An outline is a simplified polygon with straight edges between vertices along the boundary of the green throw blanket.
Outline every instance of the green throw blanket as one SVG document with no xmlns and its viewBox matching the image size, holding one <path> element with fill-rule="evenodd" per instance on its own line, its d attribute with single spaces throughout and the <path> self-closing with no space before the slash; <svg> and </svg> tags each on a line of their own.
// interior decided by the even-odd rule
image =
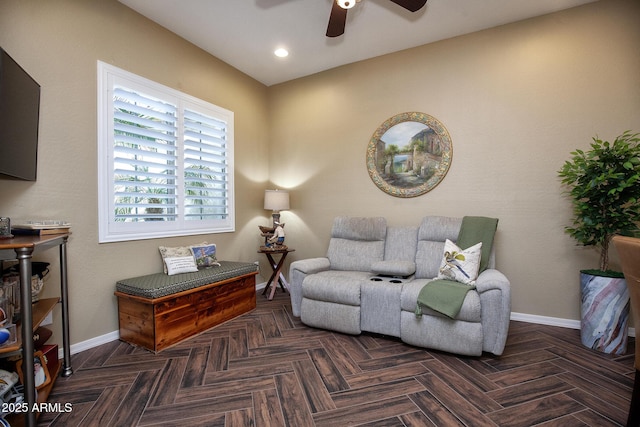
<svg viewBox="0 0 640 427">
<path fill-rule="evenodd" d="M 475 286 L 444 279 L 436 279 L 426 284 L 419 293 L 415 313 L 419 318 L 422 314 L 422 306 L 435 310 L 451 318 L 455 318 L 460 310 L 468 291 L 475 289 Z M 463 220 L 456 244 L 464 250 L 482 241 L 480 268 L 479 273 L 487 268 L 498 220 L 494 218 L 478 217 L 465 216 Z"/>
</svg>

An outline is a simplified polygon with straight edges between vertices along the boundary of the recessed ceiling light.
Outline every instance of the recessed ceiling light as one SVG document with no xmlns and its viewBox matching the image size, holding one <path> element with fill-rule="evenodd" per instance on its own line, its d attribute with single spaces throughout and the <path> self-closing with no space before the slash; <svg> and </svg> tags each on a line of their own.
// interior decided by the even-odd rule
<svg viewBox="0 0 640 427">
<path fill-rule="evenodd" d="M 337 0 L 338 5 L 342 8 L 345 9 L 349 9 L 355 6 L 356 2 L 356 0 Z"/>
<path fill-rule="evenodd" d="M 274 53 L 275 55 L 281 58 L 287 57 L 289 54 L 289 52 L 284 48 L 279 48 L 274 51 Z"/>
</svg>

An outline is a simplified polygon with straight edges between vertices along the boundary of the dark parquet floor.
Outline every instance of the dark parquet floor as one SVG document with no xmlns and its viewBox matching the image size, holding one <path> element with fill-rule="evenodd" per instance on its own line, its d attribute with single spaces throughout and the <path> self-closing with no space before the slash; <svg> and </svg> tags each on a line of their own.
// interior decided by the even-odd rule
<svg viewBox="0 0 640 427">
<path fill-rule="evenodd" d="M 633 338 L 627 355 L 614 357 L 583 348 L 576 330 L 512 321 L 505 351 L 502 356 L 463 357 L 408 346 L 396 339 L 372 335 L 350 336 L 306 327 L 291 315 L 289 296 L 279 291 L 272 302 L 259 295 L 256 310 L 157 354 L 119 341 L 114 341 L 74 355 L 72 359 L 74 375 L 58 380 L 48 401 L 54 403 L 71 404 L 71 412 L 44 412 L 39 419 L 40 426 L 208 426 L 380 426 L 619 426 L 625 423 L 633 382 Z"/>
</svg>

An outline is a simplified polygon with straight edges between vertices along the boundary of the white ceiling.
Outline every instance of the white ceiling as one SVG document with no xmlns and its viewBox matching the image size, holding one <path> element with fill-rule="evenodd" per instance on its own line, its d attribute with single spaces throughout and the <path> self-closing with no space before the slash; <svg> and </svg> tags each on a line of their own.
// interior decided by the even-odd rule
<svg viewBox="0 0 640 427">
<path fill-rule="evenodd" d="M 412 14 L 389 0 L 363 0 L 348 12 L 345 35 L 329 39 L 325 35 L 332 0 L 119 0 L 119 1 L 227 63 L 268 86 L 312 74 L 342 65 L 433 42 L 589 3 L 596 0 L 428 0 L 426 7 Z M 291 53 L 287 58 L 277 58 L 273 53 L 277 47 L 285 47 Z"/>
</svg>

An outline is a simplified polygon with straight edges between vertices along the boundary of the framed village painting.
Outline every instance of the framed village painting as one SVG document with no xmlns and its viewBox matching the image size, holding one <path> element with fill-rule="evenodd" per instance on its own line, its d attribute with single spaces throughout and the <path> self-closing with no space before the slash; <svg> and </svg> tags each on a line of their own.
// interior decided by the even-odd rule
<svg viewBox="0 0 640 427">
<path fill-rule="evenodd" d="M 445 127 L 435 118 L 427 114 L 418 112 L 406 112 L 394 116 L 385 121 L 373 134 L 368 144 L 366 157 L 367 169 L 372 180 L 381 190 L 390 195 L 404 198 L 420 196 L 435 188 L 444 178 L 449 169 L 452 158 L 452 144 L 450 136 Z"/>
</svg>

